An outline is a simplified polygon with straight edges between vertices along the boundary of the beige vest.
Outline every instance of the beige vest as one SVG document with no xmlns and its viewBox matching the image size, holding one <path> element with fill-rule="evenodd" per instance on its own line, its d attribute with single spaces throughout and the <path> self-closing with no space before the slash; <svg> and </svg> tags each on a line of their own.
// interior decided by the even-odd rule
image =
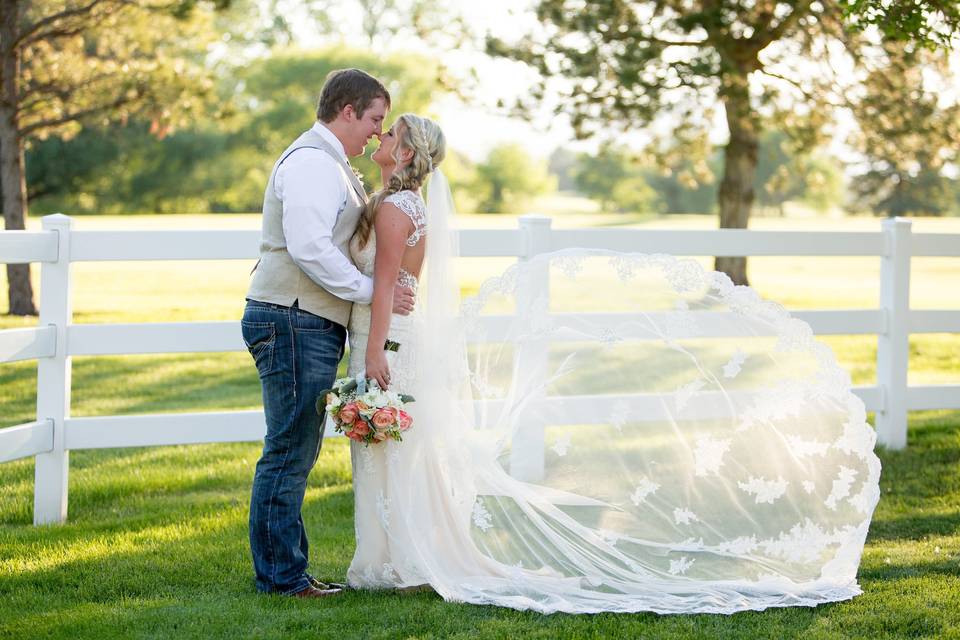
<svg viewBox="0 0 960 640">
<path fill-rule="evenodd" d="M 282 162 L 297 149 L 308 147 L 325 151 L 345 168 L 350 183 L 344 208 L 339 212 L 332 234 L 332 243 L 349 259 L 349 242 L 358 224 L 363 207 L 367 199 L 362 185 L 345 158 L 339 154 L 316 132 L 309 130 L 303 134 L 280 156 L 273 169 L 266 188 L 263 205 L 260 255 L 246 298 L 290 307 L 296 301 L 301 309 L 346 326 L 349 321 L 352 303 L 335 296 L 313 281 L 292 259 L 288 252 L 282 222 L 283 206 L 274 189 L 275 176 Z"/>
</svg>

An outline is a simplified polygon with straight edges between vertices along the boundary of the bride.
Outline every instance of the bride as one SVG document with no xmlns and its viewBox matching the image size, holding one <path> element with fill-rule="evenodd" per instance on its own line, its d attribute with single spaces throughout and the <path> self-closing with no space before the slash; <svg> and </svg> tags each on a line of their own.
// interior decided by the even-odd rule
<svg viewBox="0 0 960 640">
<path fill-rule="evenodd" d="M 373 158 L 383 172 L 383 188 L 371 200 L 350 246 L 355 262 L 375 283 L 371 306 L 355 305 L 349 326 L 350 374 L 417 398 L 408 408 L 415 422 L 402 442 L 350 443 L 355 497 L 356 551 L 347 575 L 351 587 L 375 589 L 431 588 L 447 600 L 550 612 L 724 613 L 840 601 L 859 595 L 856 574 L 872 512 L 879 497 L 879 465 L 865 411 L 828 347 L 814 340 L 809 326 L 720 273 L 704 271 L 697 262 L 666 256 L 576 249 L 546 254 L 519 263 L 481 285 L 478 294 L 460 305 L 449 185 L 437 167 L 445 157 L 445 137 L 433 121 L 405 113 L 384 136 Z M 391 294 L 398 279 L 418 292 L 417 311 L 409 316 L 390 315 Z"/>
</svg>

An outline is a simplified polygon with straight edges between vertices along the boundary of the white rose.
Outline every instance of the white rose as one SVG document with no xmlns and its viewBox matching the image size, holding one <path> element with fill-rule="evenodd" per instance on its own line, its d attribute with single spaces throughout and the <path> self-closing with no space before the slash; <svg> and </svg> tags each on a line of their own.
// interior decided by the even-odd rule
<svg viewBox="0 0 960 640">
<path fill-rule="evenodd" d="M 341 398 L 335 393 L 331 393 L 327 395 L 328 399 L 331 395 L 334 398 L 326 404 L 325 409 L 326 412 L 330 412 L 334 409 L 341 406 L 343 404 Z"/>
</svg>

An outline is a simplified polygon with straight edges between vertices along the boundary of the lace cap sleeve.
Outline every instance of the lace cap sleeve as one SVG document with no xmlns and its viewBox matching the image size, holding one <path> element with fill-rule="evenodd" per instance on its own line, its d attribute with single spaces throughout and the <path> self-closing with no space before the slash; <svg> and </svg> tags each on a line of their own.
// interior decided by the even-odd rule
<svg viewBox="0 0 960 640">
<path fill-rule="evenodd" d="M 409 237 L 406 242 L 407 246 L 414 246 L 425 235 L 426 225 L 425 204 L 422 198 L 417 194 L 408 190 L 404 190 L 390 195 L 383 201 L 392 204 L 409 216 L 415 227 L 414 231 Z"/>
</svg>

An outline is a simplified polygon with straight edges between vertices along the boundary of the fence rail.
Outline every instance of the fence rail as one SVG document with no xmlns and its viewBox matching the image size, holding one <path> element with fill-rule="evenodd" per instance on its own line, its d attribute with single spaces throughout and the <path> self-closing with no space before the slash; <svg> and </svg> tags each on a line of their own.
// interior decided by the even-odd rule
<svg viewBox="0 0 960 640">
<path fill-rule="evenodd" d="M 58 258 L 58 236 L 56 232 L 50 231 L 35 232 L 19 231 L 1 231 L 0 236 L 0 256 L 3 262 L 10 264 L 41 262 L 56 262 Z"/>
<path fill-rule="evenodd" d="M 52 327 L 36 327 L 38 328 L 15 329 L 0 331 L 0 363 L 50 357 L 54 355 L 56 346 L 56 329 Z"/>
<path fill-rule="evenodd" d="M 262 410 L 125 416 L 70 417 L 71 356 L 243 351 L 238 321 L 134 324 L 72 324 L 71 297 L 71 263 L 94 261 L 228 260 L 255 259 L 258 247 L 259 231 L 73 231 L 70 218 L 59 214 L 43 218 L 43 232 L 0 231 L 0 263 L 41 263 L 40 319 L 37 327 L 0 331 L 0 363 L 38 359 L 37 421 L 0 430 L 0 462 L 36 456 L 34 520 L 36 524 L 66 520 L 69 450 L 258 440 L 265 432 Z M 817 335 L 878 335 L 877 384 L 852 389 L 875 412 L 879 442 L 896 449 L 906 446 L 906 418 L 908 410 L 960 409 L 960 384 L 907 386 L 908 341 L 911 333 L 960 333 L 960 311 L 908 308 L 911 257 L 960 257 L 960 234 L 912 234 L 908 220 L 885 220 L 878 232 L 852 232 L 719 230 L 699 231 L 623 229 L 552 229 L 549 217 L 524 216 L 516 230 L 460 230 L 461 254 L 467 257 L 510 257 L 525 261 L 540 253 L 575 247 L 635 252 L 722 256 L 874 256 L 881 259 L 880 308 L 794 311 L 792 315 L 809 323 Z M 584 395 L 548 399 L 565 403 L 564 420 L 573 425 L 586 421 L 595 399 Z M 622 397 L 641 419 L 655 420 L 664 396 L 657 394 L 635 394 Z M 550 284 L 545 268 L 520 283 L 516 304 L 523 305 Z M 544 424 L 518 434 L 514 447 L 544 451 Z M 530 370 L 546 365 L 546 346 L 535 347 L 517 355 Z M 495 340 L 507 327 L 510 316 L 484 316 L 487 340 Z M 598 326 L 620 325 L 625 314 L 575 314 L 578 321 L 588 320 Z M 542 459 L 525 455 L 526 467 L 510 469 L 519 478 L 536 478 L 542 471 Z M 717 335 L 755 335 L 757 328 L 745 326 L 740 318 Z M 558 313 L 550 318 L 561 326 L 574 315 Z M 631 339 L 654 339 L 638 326 Z M 719 312 L 697 312 L 722 317 Z"/>
<path fill-rule="evenodd" d="M 0 463 L 34 455 L 52 450 L 53 444 L 53 423 L 50 419 L 19 425 L 0 430 Z"/>
</svg>

